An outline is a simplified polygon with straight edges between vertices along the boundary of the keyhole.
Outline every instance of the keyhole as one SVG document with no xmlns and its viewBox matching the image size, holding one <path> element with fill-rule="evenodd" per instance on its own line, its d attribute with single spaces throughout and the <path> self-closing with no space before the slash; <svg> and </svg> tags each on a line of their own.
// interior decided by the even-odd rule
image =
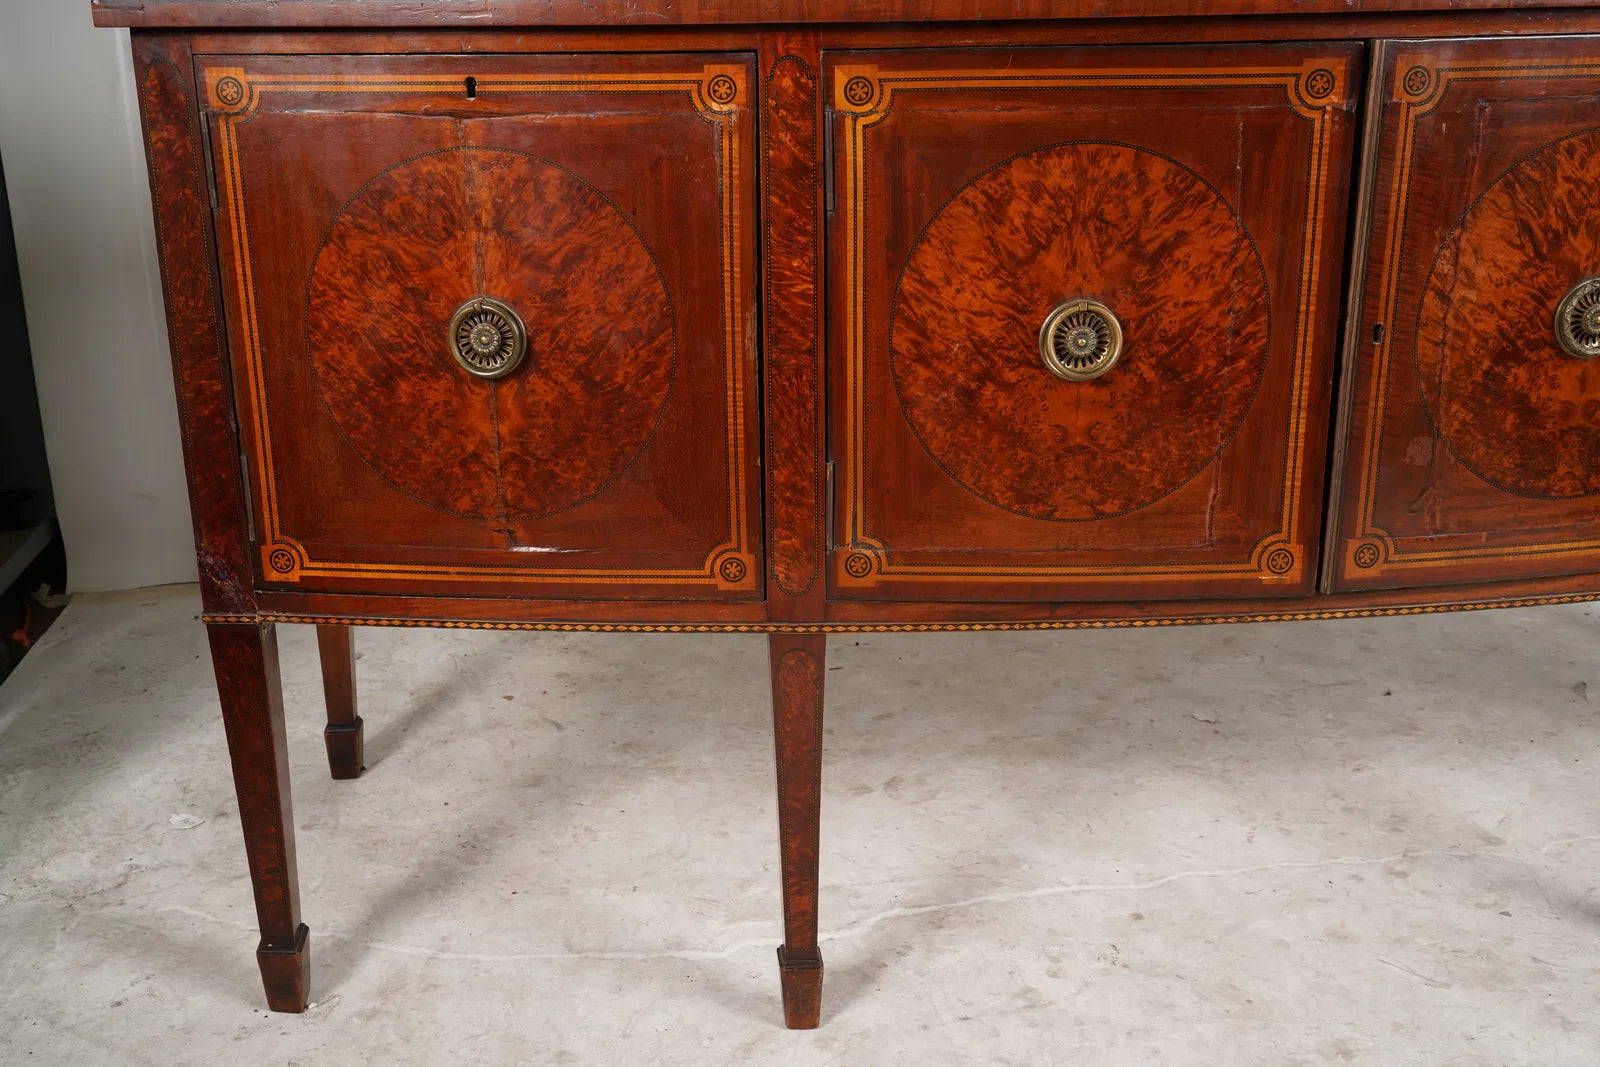
<svg viewBox="0 0 1600 1067">
<path fill-rule="evenodd" d="M 464 82 L 465 92 L 467 99 L 475 99 L 477 91 L 477 83 L 476 78 L 472 76 L 467 76 Z"/>
</svg>

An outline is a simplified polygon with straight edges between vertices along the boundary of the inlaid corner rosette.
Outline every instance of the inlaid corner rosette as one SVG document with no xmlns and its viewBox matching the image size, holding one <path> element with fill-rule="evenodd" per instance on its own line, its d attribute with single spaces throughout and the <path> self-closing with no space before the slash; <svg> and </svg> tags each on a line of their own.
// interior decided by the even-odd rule
<svg viewBox="0 0 1600 1067">
<path fill-rule="evenodd" d="M 1310 108 L 1320 108 L 1341 105 L 1346 101 L 1349 91 L 1347 70 L 1343 64 L 1329 64 L 1319 61 L 1309 61 L 1302 69 L 1302 73 L 1295 86 L 1295 94 L 1300 105 Z"/>
<path fill-rule="evenodd" d="M 1427 103 L 1432 99 L 1441 83 L 1430 61 L 1423 57 L 1402 57 L 1402 62 L 1396 66 L 1392 99 L 1409 103 L 1414 105 Z"/>
<path fill-rule="evenodd" d="M 248 77 L 242 68 L 219 67 L 206 69 L 204 79 L 207 107 L 214 111 L 233 114 L 247 113 L 254 108 L 254 96 Z"/>
<path fill-rule="evenodd" d="M 1331 53 L 1280 66 L 1113 68 L 893 70 L 875 64 L 839 62 L 830 71 L 826 97 L 839 123 L 837 184 L 842 273 L 848 294 L 841 306 L 844 348 L 839 386 L 844 411 L 838 465 L 839 544 L 830 552 L 830 580 L 839 590 L 862 592 L 887 585 L 938 580 L 1076 585 L 1144 577 L 1175 580 L 1242 579 L 1269 590 L 1303 585 L 1315 555 L 1304 510 L 1307 439 L 1315 390 L 1320 272 L 1337 235 L 1329 225 L 1343 164 L 1335 147 L 1355 98 L 1349 53 Z M 1266 312 L 1218 327 L 1236 336 L 1255 336 L 1262 349 L 1284 329 L 1294 338 L 1291 393 L 1278 520 L 1241 558 L 1218 562 L 1102 564 L 1074 559 L 1042 564 L 1014 557 L 993 562 L 910 562 L 871 527 L 867 462 L 867 318 L 861 293 L 877 253 L 863 238 L 869 206 L 866 146 L 902 96 L 963 90 L 1043 90 L 1212 89 L 1276 87 L 1291 110 L 1310 125 L 1305 237 L 1297 252 L 1298 301 L 1293 319 L 1281 327 Z M 1000 429 L 983 438 L 985 422 L 1002 418 L 977 404 L 959 420 L 938 418 L 952 403 L 935 367 L 922 383 L 919 368 L 897 363 L 901 335 L 909 352 L 942 333 L 925 322 L 904 326 L 895 317 L 900 294 L 913 285 L 923 307 L 940 308 L 938 280 L 947 264 L 983 250 L 942 240 L 941 215 L 962 214 L 967 203 L 1015 202 L 1019 189 L 1078 179 L 1092 198 L 1094 184 L 1080 177 L 1136 162 L 1161 194 L 1184 190 L 1184 208 L 1220 231 L 1244 226 L 1227 200 L 1182 162 L 1131 145 L 1064 140 L 1007 159 L 975 179 L 935 214 L 913 246 L 890 308 L 890 362 L 896 398 L 924 452 L 955 482 L 987 503 L 1022 516 L 1053 521 L 1090 521 L 1129 514 L 1178 490 L 1221 453 L 1196 451 L 1197 463 L 1162 474 L 1147 493 L 1083 504 L 1050 496 L 1049 450 L 1017 441 L 1005 465 L 992 462 Z M 1077 293 L 1061 293 L 1060 320 L 1045 319 L 1034 362 L 1064 382 L 1115 381 L 1123 338 L 1121 311 Z M 1221 290 L 1248 293 L 1251 308 L 1270 306 L 1264 267 L 1251 242 L 1218 243 L 1235 249 Z M 1218 427 L 1247 411 L 1265 367 L 1218 367 Z M 942 228 L 952 234 L 989 234 L 994 225 L 972 214 Z M 933 266 L 921 271 L 919 252 L 924 241 L 939 244 Z M 976 350 L 1001 349 L 986 335 Z M 940 430 L 957 421 L 965 438 Z M 1015 483 L 1030 486 L 1028 493 L 1012 492 Z M 1083 310 L 1083 321 L 1068 320 L 1074 310 Z"/>
<path fill-rule="evenodd" d="M 505 72 L 504 66 L 468 78 L 452 73 L 358 73 L 330 65 L 327 69 L 296 70 L 201 66 L 200 88 L 214 127 L 218 239 L 231 270 L 223 282 L 238 307 L 244 373 L 237 387 L 242 433 L 253 437 L 251 477 L 259 503 L 256 532 L 259 574 L 270 585 L 316 579 L 449 580 L 493 583 L 699 586 L 721 593 L 757 593 L 762 586 L 759 524 L 747 516 L 750 496 L 746 398 L 753 366 L 743 315 L 748 221 L 738 199 L 756 167 L 745 156 L 745 132 L 754 101 L 747 67 L 712 63 L 668 73 L 594 73 Z M 267 402 L 265 357 L 259 332 L 248 213 L 240 162 L 239 133 L 271 94 L 336 98 L 367 94 L 460 101 L 465 79 L 473 98 L 551 93 L 681 94 L 697 113 L 716 126 L 721 262 L 714 279 L 722 291 L 720 329 L 727 456 L 727 526 L 699 567 L 585 566 L 553 554 L 547 559 L 476 563 L 372 562 L 320 558 L 284 527 L 273 465 L 273 424 Z M 524 152 L 464 145 L 442 153 L 494 155 L 505 169 L 540 178 L 563 189 L 563 202 L 587 210 L 609 237 L 604 249 L 639 293 L 627 328 L 647 335 L 638 347 L 634 381 L 641 400 L 615 435 L 632 449 L 602 470 L 592 470 L 605 456 L 573 470 L 594 475 L 585 486 L 562 485 L 557 478 L 529 489 L 521 512 L 538 517 L 599 495 L 648 443 L 674 377 L 675 326 L 660 270 L 625 216 L 580 176 Z M 461 319 L 438 331 L 439 351 L 454 359 L 457 372 L 487 381 L 538 367 L 538 354 L 523 351 L 528 341 L 519 317 L 529 313 L 484 296 L 461 308 Z M 436 151 L 398 162 L 362 187 L 370 197 L 429 177 Z M 354 441 L 342 423 L 341 432 L 373 470 L 392 484 L 405 473 L 371 441 Z M 314 290 L 307 289 L 307 330 L 322 326 Z M 342 210 L 347 213 L 369 209 L 359 191 Z M 479 512 L 454 500 L 448 509 L 471 516 Z M 425 504 L 439 505 L 422 494 L 410 493 Z"/>
<path fill-rule="evenodd" d="M 1260 547 L 1257 552 L 1258 565 L 1264 577 L 1271 576 L 1278 579 L 1298 581 L 1301 576 L 1301 562 L 1304 554 L 1296 546 L 1286 543 L 1269 543 Z"/>
<path fill-rule="evenodd" d="M 291 539 L 282 539 L 261 545 L 261 560 L 263 573 L 269 581 L 280 582 L 293 582 L 298 580 L 305 557 L 302 547 Z"/>
<path fill-rule="evenodd" d="M 878 68 L 874 66 L 840 64 L 834 70 L 834 96 L 833 105 L 836 111 L 858 114 L 864 114 L 886 109 L 887 101 L 878 77 Z"/>
<path fill-rule="evenodd" d="M 745 107 L 749 101 L 748 73 L 744 67 L 729 65 L 725 66 L 709 65 L 704 68 L 700 92 L 703 110 L 712 113 L 727 113 Z"/>
</svg>

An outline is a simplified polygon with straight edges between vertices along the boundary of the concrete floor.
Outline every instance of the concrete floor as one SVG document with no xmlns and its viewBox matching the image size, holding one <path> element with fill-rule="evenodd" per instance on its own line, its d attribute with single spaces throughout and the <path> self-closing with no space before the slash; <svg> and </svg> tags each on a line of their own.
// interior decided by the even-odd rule
<svg viewBox="0 0 1600 1067">
<path fill-rule="evenodd" d="M 1600 612 L 1589 606 L 1377 620 L 1070 633 L 834 637 L 831 643 L 822 912 L 828 974 L 821 1031 L 783 1031 L 774 958 L 780 918 L 764 643 L 760 637 L 357 631 L 369 774 L 338 784 L 325 775 L 314 642 L 308 628 L 281 628 L 304 912 L 312 930 L 314 1007 L 301 1017 L 265 1014 L 253 959 L 253 913 L 220 723 L 192 590 L 107 602 L 75 602 L 0 693 L 0 1056 L 4 1064 L 1124 1064 L 1593 1064 L 1600 1061 L 1600 816 Z"/>
</svg>

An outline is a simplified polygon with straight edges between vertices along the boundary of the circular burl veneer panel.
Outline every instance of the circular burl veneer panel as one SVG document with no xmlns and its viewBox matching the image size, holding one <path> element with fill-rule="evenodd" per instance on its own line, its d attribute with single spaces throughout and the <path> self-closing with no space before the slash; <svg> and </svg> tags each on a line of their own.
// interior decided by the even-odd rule
<svg viewBox="0 0 1600 1067">
<path fill-rule="evenodd" d="M 340 209 L 317 252 L 308 282 L 306 332 L 309 358 L 329 410 L 346 439 L 382 477 L 409 495 L 444 511 L 487 518 L 548 515 L 597 495 L 626 468 L 646 445 L 664 409 L 675 367 L 673 313 L 660 271 L 632 224 L 601 192 L 555 163 L 506 149 L 469 148 L 431 153 L 396 165 L 370 180 Z M 526 355 L 508 376 L 488 381 L 468 374 L 452 352 L 451 319 L 457 308 L 474 297 L 489 297 L 513 308 L 526 330 Z"/>
<path fill-rule="evenodd" d="M 1600 493 L 1600 363 L 1565 353 L 1557 340 L 1554 314 L 1573 284 L 1600 273 L 1600 129 L 1543 146 L 1504 173 L 1468 208 L 1441 246 L 1423 292 L 1417 327 L 1416 364 L 1420 389 L 1435 431 L 1457 459 L 1480 478 L 1505 491 L 1535 498 L 1566 499 Z"/>
<path fill-rule="evenodd" d="M 997 165 L 960 190 L 925 227 L 908 259 L 894 299 L 890 344 L 894 380 L 903 413 L 931 458 L 963 487 L 996 506 L 1031 517 L 1057 521 L 1091 520 L 1131 512 L 1171 493 L 1208 466 L 1236 431 L 1259 387 L 1270 345 L 1269 296 L 1264 268 L 1243 223 L 1225 200 L 1198 175 L 1171 159 L 1135 147 L 1103 143 L 1069 143 L 1033 150 Z M 1092 381 L 1065 382 L 1046 369 L 1039 352 L 1039 327 L 1058 305 L 1076 297 L 1100 301 L 1120 320 L 1125 344 L 1115 367 Z"/>
</svg>

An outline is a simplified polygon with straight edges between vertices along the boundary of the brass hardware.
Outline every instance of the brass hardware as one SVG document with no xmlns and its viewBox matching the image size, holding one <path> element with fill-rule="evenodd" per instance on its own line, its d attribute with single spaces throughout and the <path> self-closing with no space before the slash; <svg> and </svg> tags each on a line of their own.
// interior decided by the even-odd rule
<svg viewBox="0 0 1600 1067">
<path fill-rule="evenodd" d="M 494 379 L 508 375 L 520 364 L 526 352 L 527 340 L 524 325 L 517 313 L 507 304 L 489 297 L 478 297 L 464 303 L 452 316 L 447 332 L 447 342 L 454 358 L 469 373 L 479 378 Z"/>
<path fill-rule="evenodd" d="M 1568 354 L 1581 359 L 1589 359 L 1600 356 L 1600 274 L 1578 281 L 1563 297 L 1556 310 L 1554 323 L 1556 339 L 1561 348 Z"/>
<path fill-rule="evenodd" d="M 1047 369 L 1061 379 L 1074 382 L 1088 381 L 1104 374 L 1117 362 L 1123 347 L 1123 336 L 1120 324 L 1109 308 L 1098 301 L 1080 298 L 1060 304 L 1046 318 L 1039 332 L 1040 355 Z"/>
</svg>

